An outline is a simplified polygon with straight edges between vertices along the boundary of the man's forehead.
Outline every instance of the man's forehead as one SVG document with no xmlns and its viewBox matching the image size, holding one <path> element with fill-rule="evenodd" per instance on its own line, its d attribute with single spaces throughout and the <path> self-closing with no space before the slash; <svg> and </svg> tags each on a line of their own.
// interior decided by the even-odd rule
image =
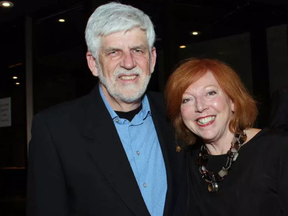
<svg viewBox="0 0 288 216">
<path fill-rule="evenodd" d="M 144 48 L 149 47 L 147 37 L 146 39 L 146 35 L 142 36 L 137 35 L 130 37 L 125 38 L 127 37 L 122 38 L 121 36 L 124 36 L 123 32 L 119 32 L 106 36 L 102 37 L 101 40 L 101 47 L 105 48 L 108 47 L 128 47 L 132 48 L 136 47 L 140 47 Z"/>
<path fill-rule="evenodd" d="M 136 26 L 137 27 L 133 27 L 129 29 L 121 30 L 112 32 L 109 34 L 105 36 L 108 36 L 114 34 L 122 34 L 124 35 L 131 32 L 134 32 L 146 34 L 146 30 L 140 28 Z"/>
<path fill-rule="evenodd" d="M 120 31 L 113 32 L 109 34 L 105 35 L 102 35 L 101 38 L 106 38 L 117 37 L 129 35 L 134 35 L 141 36 L 147 38 L 147 36 L 146 31 L 139 28 L 132 28 L 132 29 Z"/>
</svg>

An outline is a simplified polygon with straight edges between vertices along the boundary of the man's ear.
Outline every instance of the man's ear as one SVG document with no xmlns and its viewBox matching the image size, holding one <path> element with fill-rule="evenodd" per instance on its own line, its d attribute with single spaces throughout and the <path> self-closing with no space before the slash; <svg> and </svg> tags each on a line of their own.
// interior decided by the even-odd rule
<svg viewBox="0 0 288 216">
<path fill-rule="evenodd" d="M 150 59 L 151 63 L 151 70 L 150 68 L 152 74 L 154 71 L 155 66 L 156 62 L 157 55 L 156 50 L 155 46 L 154 48 L 153 46 L 151 53 L 151 61 Z"/>
<path fill-rule="evenodd" d="M 87 63 L 89 68 L 93 75 L 93 76 L 98 77 L 98 70 L 96 62 L 96 59 L 93 57 L 91 52 L 87 52 L 86 55 Z"/>
</svg>

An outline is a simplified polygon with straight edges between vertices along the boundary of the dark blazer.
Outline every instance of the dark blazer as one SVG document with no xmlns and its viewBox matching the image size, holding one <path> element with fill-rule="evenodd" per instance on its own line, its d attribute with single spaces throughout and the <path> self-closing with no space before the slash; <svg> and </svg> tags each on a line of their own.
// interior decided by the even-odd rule
<svg viewBox="0 0 288 216">
<path fill-rule="evenodd" d="M 32 137 L 29 148 L 27 204 L 27 216 L 72 216 L 76 215 L 119 216 L 148 216 L 149 214 L 120 140 L 113 122 L 102 100 L 97 85 L 90 94 L 76 100 L 55 106 L 36 115 L 33 120 Z M 151 109 L 152 116 L 165 161 L 168 185 L 164 215 L 166 216 L 174 214 L 178 216 L 182 215 L 186 201 L 185 193 L 178 194 L 180 189 L 185 191 L 186 184 L 184 176 L 183 155 L 175 151 L 174 134 L 170 125 L 166 120 L 164 102 L 158 93 L 147 93 Z"/>
</svg>

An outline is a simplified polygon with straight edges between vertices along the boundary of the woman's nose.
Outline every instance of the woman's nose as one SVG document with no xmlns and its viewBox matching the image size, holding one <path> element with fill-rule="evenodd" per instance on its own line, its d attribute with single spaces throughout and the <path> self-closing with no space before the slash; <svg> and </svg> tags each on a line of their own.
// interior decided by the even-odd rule
<svg viewBox="0 0 288 216">
<path fill-rule="evenodd" d="M 196 110 L 194 111 L 198 112 L 202 112 L 207 109 L 207 105 L 206 101 L 202 98 L 197 98 L 196 101 L 196 107 L 195 105 Z"/>
</svg>

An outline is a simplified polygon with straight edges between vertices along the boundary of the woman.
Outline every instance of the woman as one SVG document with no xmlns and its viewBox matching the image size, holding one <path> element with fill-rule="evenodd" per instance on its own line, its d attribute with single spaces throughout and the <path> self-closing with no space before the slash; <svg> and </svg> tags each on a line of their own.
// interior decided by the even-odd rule
<svg viewBox="0 0 288 216">
<path fill-rule="evenodd" d="M 206 215 L 210 216 L 221 215 L 251 215 L 255 216 L 270 215 L 288 215 L 288 136 L 279 132 L 263 129 L 252 128 L 257 115 L 257 108 L 255 102 L 246 90 L 238 75 L 229 67 L 220 61 L 208 59 L 190 59 L 182 64 L 169 78 L 166 88 L 167 112 L 175 128 L 177 141 L 186 144 L 187 158 L 187 177 L 189 181 L 189 208 L 186 215 Z"/>
</svg>

